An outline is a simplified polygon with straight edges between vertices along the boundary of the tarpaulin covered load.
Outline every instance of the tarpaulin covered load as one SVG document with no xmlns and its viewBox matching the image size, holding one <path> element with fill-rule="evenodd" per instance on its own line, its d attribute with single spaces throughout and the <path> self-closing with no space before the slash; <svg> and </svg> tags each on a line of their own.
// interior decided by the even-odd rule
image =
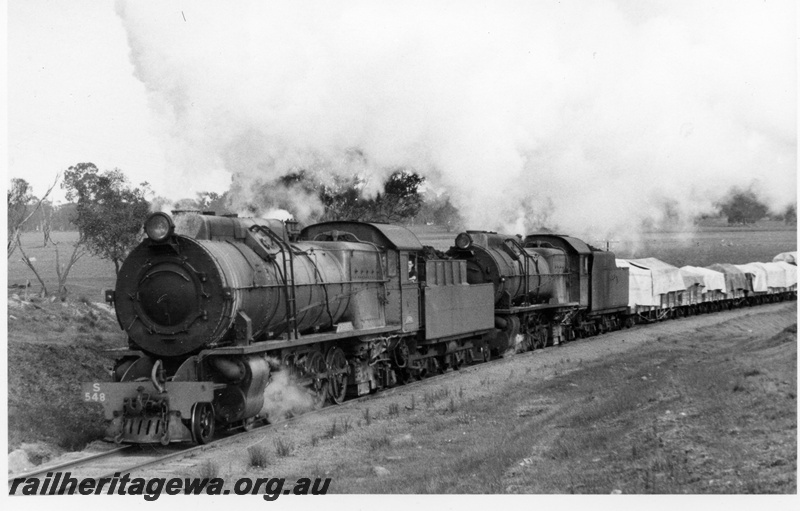
<svg viewBox="0 0 800 511">
<path fill-rule="evenodd" d="M 703 275 L 688 267 L 681 267 L 680 271 L 686 291 L 682 296 L 681 305 L 692 305 L 703 301 L 703 296 L 705 287 Z"/>
<path fill-rule="evenodd" d="M 647 269 L 652 272 L 653 280 L 653 294 L 664 294 L 675 291 L 682 291 L 685 289 L 679 268 L 654 258 L 643 258 L 641 259 L 628 259 L 627 261 L 632 265 Z"/>
<path fill-rule="evenodd" d="M 750 264 L 738 265 L 733 265 L 735 266 L 744 273 L 752 275 L 752 291 L 757 292 L 764 292 L 768 291 L 767 278 L 767 274 L 766 270 L 755 264 L 749 263 Z"/>
<path fill-rule="evenodd" d="M 720 272 L 725 275 L 727 294 L 732 294 L 736 291 L 749 290 L 747 283 L 747 278 L 743 272 L 732 264 L 722 263 L 718 263 L 705 268 Z"/>
<path fill-rule="evenodd" d="M 787 287 L 791 287 L 797 284 L 797 266 L 783 261 L 780 261 L 773 264 L 778 265 L 784 269 Z"/>
<path fill-rule="evenodd" d="M 629 302 L 636 305 L 661 306 L 662 302 L 661 296 L 675 291 L 686 291 L 681 274 L 677 267 L 653 258 L 623 260 L 629 264 L 630 277 Z"/>
<path fill-rule="evenodd" d="M 795 265 L 797 264 L 797 250 L 792 252 L 785 252 L 777 255 L 773 258 L 773 262 L 784 262 Z"/>
<path fill-rule="evenodd" d="M 786 276 L 783 268 L 775 263 L 766 263 L 754 262 L 748 264 L 761 268 L 766 274 L 766 284 L 768 288 L 784 288 L 788 287 L 786 280 Z"/>
<path fill-rule="evenodd" d="M 682 271 L 686 269 L 702 275 L 704 280 L 705 291 L 720 291 L 724 293 L 727 293 L 726 279 L 724 273 L 706 268 L 690 266 L 685 266 L 681 268 Z"/>
<path fill-rule="evenodd" d="M 705 287 L 705 281 L 703 275 L 695 270 L 689 266 L 684 266 L 679 269 L 681 276 L 683 280 L 684 286 L 687 290 L 694 286 Z"/>
<path fill-rule="evenodd" d="M 652 280 L 650 271 L 639 267 L 631 265 L 626 261 L 621 259 L 617 259 L 616 264 L 618 268 L 629 268 L 629 307 L 633 308 L 637 305 L 653 305 Z"/>
</svg>

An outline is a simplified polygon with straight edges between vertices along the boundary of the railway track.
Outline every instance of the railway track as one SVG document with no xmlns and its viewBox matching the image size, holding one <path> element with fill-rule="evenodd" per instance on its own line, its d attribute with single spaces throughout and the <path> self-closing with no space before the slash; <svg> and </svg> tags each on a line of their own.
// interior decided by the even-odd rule
<svg viewBox="0 0 800 511">
<path fill-rule="evenodd" d="M 69 459 L 53 464 L 40 467 L 33 471 L 13 475 L 8 478 L 9 485 L 19 478 L 37 478 L 42 480 L 46 477 L 52 477 L 57 472 L 79 480 L 87 478 L 99 479 L 112 477 L 117 473 L 127 473 L 180 456 L 194 448 L 182 446 L 155 447 L 150 445 L 143 446 L 135 445 L 127 445 L 120 447 L 114 447 L 107 450 Z"/>
</svg>

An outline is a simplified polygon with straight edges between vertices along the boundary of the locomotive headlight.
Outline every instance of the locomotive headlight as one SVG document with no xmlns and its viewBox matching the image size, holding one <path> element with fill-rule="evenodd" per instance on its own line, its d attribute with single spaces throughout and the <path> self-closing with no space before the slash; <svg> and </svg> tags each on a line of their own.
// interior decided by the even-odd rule
<svg viewBox="0 0 800 511">
<path fill-rule="evenodd" d="M 174 232 L 174 224 L 171 219 L 167 214 L 158 212 L 151 214 L 145 223 L 145 231 L 148 237 L 155 242 L 163 242 Z"/>
<path fill-rule="evenodd" d="M 472 243 L 472 237 L 467 233 L 460 233 L 456 238 L 455 242 L 457 247 L 462 250 L 469 248 Z"/>
</svg>

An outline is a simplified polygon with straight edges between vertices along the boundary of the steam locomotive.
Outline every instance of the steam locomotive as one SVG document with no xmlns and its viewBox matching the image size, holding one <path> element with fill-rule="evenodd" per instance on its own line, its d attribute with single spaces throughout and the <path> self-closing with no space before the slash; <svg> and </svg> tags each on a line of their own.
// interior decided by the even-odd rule
<svg viewBox="0 0 800 511">
<path fill-rule="evenodd" d="M 732 276 L 721 286 L 699 274 L 681 290 L 661 286 L 664 273 L 651 270 L 641 261 L 618 261 L 611 252 L 596 249 L 573 237 L 539 233 L 524 238 L 483 231 L 461 232 L 446 254 L 424 246 L 404 226 L 344 221 L 319 223 L 300 230 L 291 222 L 189 213 L 170 215 L 154 212 L 144 224 L 146 238 L 128 255 L 119 272 L 115 289 L 106 292 L 106 300 L 115 306 L 118 321 L 128 338 L 128 347 L 116 350 L 111 382 L 84 383 L 83 400 L 103 404 L 109 439 L 127 443 L 209 442 L 219 428 L 250 428 L 263 414 L 264 392 L 276 371 L 288 371 L 318 404 L 340 403 L 345 399 L 512 352 L 538 348 L 642 322 L 750 301 L 795 298 L 796 266 L 782 262 L 780 286 L 753 289 L 756 275 L 729 268 L 709 273 Z"/>
</svg>

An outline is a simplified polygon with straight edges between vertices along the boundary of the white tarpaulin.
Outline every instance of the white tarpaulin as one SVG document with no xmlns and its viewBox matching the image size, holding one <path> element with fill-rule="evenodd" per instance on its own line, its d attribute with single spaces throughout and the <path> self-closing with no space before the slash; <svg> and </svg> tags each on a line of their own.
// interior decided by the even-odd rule
<svg viewBox="0 0 800 511">
<path fill-rule="evenodd" d="M 647 269 L 651 271 L 653 280 L 653 295 L 659 295 L 675 291 L 683 291 L 685 288 L 680 272 L 678 268 L 669 264 L 654 258 L 643 258 L 641 259 L 632 259 L 626 260 L 632 265 Z"/>
<path fill-rule="evenodd" d="M 629 268 L 629 307 L 633 308 L 637 305 L 649 306 L 660 305 L 660 302 L 653 303 L 652 282 L 651 271 L 630 264 L 626 261 L 621 259 L 617 259 L 616 264 L 618 268 Z"/>
<path fill-rule="evenodd" d="M 705 283 L 703 275 L 688 266 L 679 268 L 680 273 L 684 283 L 684 287 L 688 289 L 695 286 L 705 287 Z"/>
<path fill-rule="evenodd" d="M 766 270 L 751 263 L 750 264 L 738 265 L 733 265 L 744 273 L 748 273 L 753 275 L 752 282 L 752 291 L 757 292 L 764 292 L 768 291 L 767 278 Z"/>
<path fill-rule="evenodd" d="M 685 286 L 679 269 L 654 258 L 622 260 L 628 263 L 630 279 L 629 286 L 629 301 L 631 305 L 661 306 L 661 295 L 676 291 L 685 291 Z"/>
<path fill-rule="evenodd" d="M 705 291 L 720 291 L 724 293 L 727 293 L 725 278 L 725 274 L 720 272 L 700 267 L 686 266 L 681 268 L 681 270 L 687 269 L 694 272 L 702 275 L 704 280 Z"/>
<path fill-rule="evenodd" d="M 789 286 L 786 283 L 786 277 L 783 268 L 775 263 L 766 263 L 754 262 L 749 264 L 761 268 L 765 271 L 767 279 L 767 284 L 768 288 L 785 288 Z"/>
<path fill-rule="evenodd" d="M 797 266 L 788 263 L 784 261 L 780 261 L 773 263 L 778 265 L 784 269 L 787 287 L 793 286 L 797 284 Z"/>
<path fill-rule="evenodd" d="M 773 262 L 784 262 L 796 265 L 797 263 L 797 251 L 791 252 L 786 252 L 779 254 L 773 258 Z"/>
</svg>

